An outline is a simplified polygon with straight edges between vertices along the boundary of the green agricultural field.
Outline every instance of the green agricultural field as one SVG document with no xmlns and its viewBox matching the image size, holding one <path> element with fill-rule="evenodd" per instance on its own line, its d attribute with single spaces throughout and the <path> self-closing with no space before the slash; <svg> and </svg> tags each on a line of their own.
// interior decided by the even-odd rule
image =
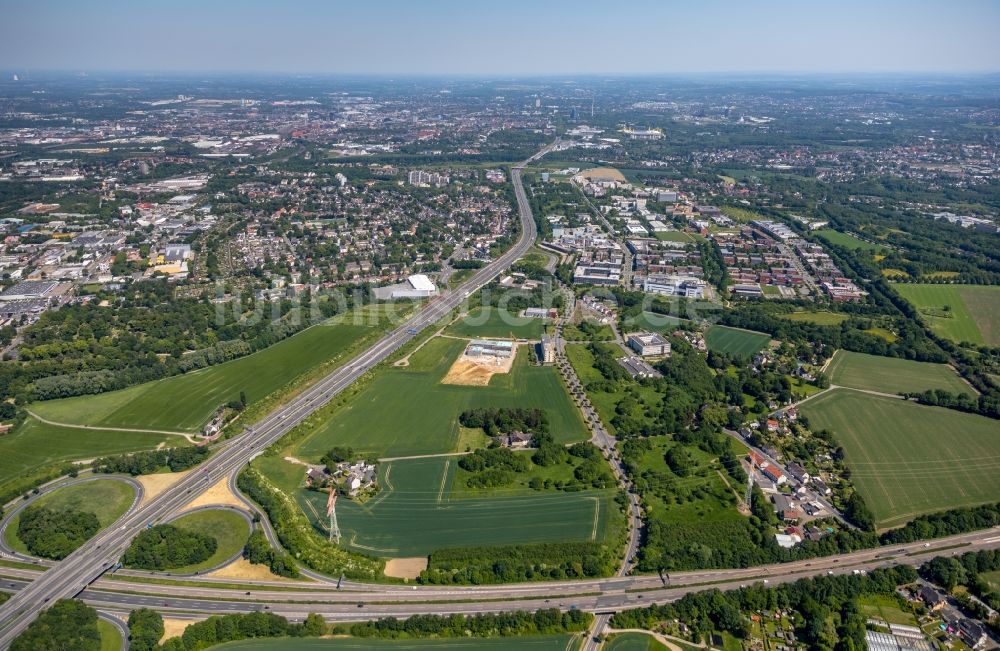
<svg viewBox="0 0 1000 651">
<path fill-rule="evenodd" d="M 845 451 L 852 482 L 865 498 L 880 527 L 900 526 L 919 514 L 959 507 L 994 502 L 1000 498 L 1000 459 L 997 455 L 997 429 L 995 421 L 976 415 L 838 388 L 803 404 L 800 410 L 806 414 L 813 429 L 830 429 Z"/>
<path fill-rule="evenodd" d="M 588 434 L 582 419 L 554 367 L 535 366 L 530 360 L 532 354 L 523 346 L 519 347 L 511 373 L 494 375 L 488 386 L 445 385 L 440 382 L 456 358 L 462 353 L 467 341 L 436 336 L 410 356 L 408 367 L 389 366 L 379 371 L 360 393 L 320 423 L 297 447 L 296 455 L 317 460 L 334 445 L 349 446 L 360 452 L 389 456 L 405 456 L 460 451 L 458 416 L 465 410 L 477 407 L 506 407 L 541 408 L 547 412 L 552 433 L 557 441 L 567 443 L 587 438 Z"/>
<path fill-rule="evenodd" d="M 34 502 L 33 506 L 44 506 L 55 509 L 69 509 L 77 511 L 95 513 L 102 528 L 110 525 L 128 510 L 135 498 L 135 491 L 131 485 L 123 481 L 109 478 L 84 482 L 55 490 L 41 497 Z M 17 531 L 20 515 L 14 516 L 5 531 L 6 542 L 17 551 L 26 552 L 26 548 L 17 537 Z"/>
<path fill-rule="evenodd" d="M 391 640 L 356 638 L 288 638 L 245 640 L 212 647 L 213 651 L 402 651 L 520 651 L 524 649 L 530 651 L 573 651 L 579 647 L 578 637 L 567 635 L 515 637 L 478 639 L 473 638 L 451 639 L 417 639 Z"/>
<path fill-rule="evenodd" d="M 206 560 L 199 564 L 171 569 L 171 574 L 179 574 L 200 572 L 220 565 L 240 552 L 250 536 L 250 524 L 240 515 L 231 511 L 220 509 L 212 509 L 193 512 L 170 522 L 170 524 L 184 529 L 209 535 L 215 538 L 218 544 L 216 552 Z"/>
<path fill-rule="evenodd" d="M 641 633 L 629 632 L 631 633 L 615 634 L 603 645 L 603 651 L 667 651 L 667 647 L 655 639 L 652 635 Z"/>
<path fill-rule="evenodd" d="M 972 389 L 948 365 L 877 356 L 840 350 L 835 353 L 826 370 L 826 374 L 832 384 L 858 389 L 890 393 L 918 392 L 940 389 L 956 393 L 973 393 Z"/>
<path fill-rule="evenodd" d="M 846 314 L 822 310 L 818 311 L 799 311 L 780 315 L 780 318 L 796 322 L 806 322 L 824 326 L 839 325 L 850 317 Z"/>
<path fill-rule="evenodd" d="M 705 333 L 706 344 L 710 350 L 722 353 L 744 356 L 752 356 L 767 346 L 771 338 L 769 334 L 721 326 L 712 326 Z"/>
<path fill-rule="evenodd" d="M 544 491 L 529 495 L 499 496 L 453 499 L 452 483 L 457 461 L 453 456 L 383 462 L 379 467 L 380 493 L 363 505 L 347 499 L 338 501 L 337 512 L 344 547 L 358 552 L 386 557 L 410 557 L 427 555 L 438 549 L 457 547 L 603 540 L 609 525 L 609 516 L 618 513 L 613 490 L 571 492 Z M 324 531 L 326 526 L 325 507 L 327 496 L 324 492 L 299 490 L 295 497 L 309 518 Z"/>
<path fill-rule="evenodd" d="M 852 235 L 831 229 L 822 229 L 815 232 L 820 238 L 832 244 L 851 249 L 858 249 L 874 251 L 882 248 L 877 245 L 858 238 Z"/>
<path fill-rule="evenodd" d="M 941 336 L 959 343 L 968 342 L 981 345 L 1000 346 L 1000 286 L 955 285 L 935 284 L 894 284 L 894 289 L 917 309 L 932 331 Z"/>
<path fill-rule="evenodd" d="M 311 369 L 348 351 L 355 342 L 378 331 L 375 326 L 346 323 L 325 323 L 306 330 L 254 354 L 215 366 L 114 392 L 41 402 L 32 405 L 32 410 L 45 419 L 57 422 L 98 426 L 197 432 L 219 406 L 239 398 L 241 391 L 245 392 L 248 403 L 256 402 Z"/>
<path fill-rule="evenodd" d="M 31 417 L 15 431 L 0 436 L 0 484 L 26 477 L 40 468 L 74 459 L 88 458 L 154 448 L 161 443 L 176 446 L 188 444 L 184 438 L 170 435 L 135 432 L 118 432 L 95 429 L 83 429 L 55 426 L 42 423 Z"/>
<path fill-rule="evenodd" d="M 463 337 L 519 338 L 537 340 L 541 338 L 544 329 L 545 319 L 527 318 L 519 316 L 519 312 L 513 312 L 493 307 L 480 307 L 471 310 L 467 316 L 460 318 L 446 330 L 446 334 Z"/>
</svg>

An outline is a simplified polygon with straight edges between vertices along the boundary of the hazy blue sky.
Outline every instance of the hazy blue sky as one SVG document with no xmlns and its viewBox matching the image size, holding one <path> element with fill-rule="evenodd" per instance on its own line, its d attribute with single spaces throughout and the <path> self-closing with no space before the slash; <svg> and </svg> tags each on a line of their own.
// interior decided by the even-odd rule
<svg viewBox="0 0 1000 651">
<path fill-rule="evenodd" d="M 743 0 L 609 0 L 597 3 L 586 0 L 273 0 L 7 0 L 0 9 L 0 70 L 280 71 L 285 72 L 474 74 L 771 72 L 1000 71 L 1000 2 L 991 0 L 801 0 L 774 2 Z"/>
</svg>

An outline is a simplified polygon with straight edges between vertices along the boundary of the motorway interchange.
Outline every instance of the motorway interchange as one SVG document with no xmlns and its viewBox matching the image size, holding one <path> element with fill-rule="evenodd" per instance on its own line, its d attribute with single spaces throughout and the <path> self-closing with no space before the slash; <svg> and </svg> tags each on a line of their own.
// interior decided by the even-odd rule
<svg viewBox="0 0 1000 651">
<path fill-rule="evenodd" d="M 804 562 L 758 568 L 690 572 L 667 577 L 625 575 L 638 544 L 638 527 L 631 527 L 629 547 L 617 577 L 605 579 L 495 586 L 441 587 L 348 583 L 306 572 L 315 582 L 296 590 L 270 581 L 246 582 L 256 588 L 241 592 L 218 587 L 203 578 L 189 577 L 184 584 L 141 584 L 144 573 L 124 572 L 128 578 L 109 575 L 135 535 L 150 522 L 164 522 L 179 514 L 192 499 L 224 477 L 234 489 L 234 477 L 248 462 L 372 368 L 459 306 L 466 297 L 483 287 L 524 254 L 536 240 L 536 227 L 520 176 L 521 169 L 556 147 L 557 140 L 511 170 L 521 223 L 521 238 L 507 253 L 476 272 L 459 290 L 442 294 L 366 350 L 237 436 L 223 443 L 208 460 L 164 492 L 140 506 L 141 491 L 128 513 L 59 563 L 44 563 L 46 570 L 4 567 L 0 590 L 16 592 L 0 609 L 0 648 L 7 648 L 38 612 L 57 599 L 78 596 L 106 614 L 124 614 L 136 607 L 150 607 L 176 616 L 269 610 L 297 620 L 314 611 L 333 621 L 353 621 L 391 615 L 401 617 L 421 613 L 471 613 L 553 607 L 578 608 L 599 614 L 585 648 L 594 648 L 596 634 L 603 630 L 612 611 L 676 599 L 688 592 L 710 587 L 731 588 L 755 581 L 784 582 L 812 575 L 857 572 L 897 563 L 919 563 L 938 552 L 956 553 L 1000 547 L 1000 529 L 964 534 L 927 543 L 878 548 Z M 278 543 L 264 518 L 261 524 L 274 545 Z M 630 521 L 638 515 L 638 502 L 633 498 Z M 10 550 L 3 550 L 4 556 L 17 558 Z M 256 510 L 247 500 L 246 513 Z"/>
</svg>

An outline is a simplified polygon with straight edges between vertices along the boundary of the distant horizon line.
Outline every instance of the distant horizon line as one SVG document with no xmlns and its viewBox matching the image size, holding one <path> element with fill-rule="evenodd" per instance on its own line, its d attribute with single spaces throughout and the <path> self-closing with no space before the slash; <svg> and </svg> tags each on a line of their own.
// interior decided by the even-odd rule
<svg viewBox="0 0 1000 651">
<path fill-rule="evenodd" d="M 977 69 L 945 71 L 893 70 L 846 71 L 804 71 L 738 70 L 635 72 L 529 72 L 523 73 L 475 72 L 366 72 L 332 71 L 248 70 L 92 69 L 82 69 L 15 67 L 0 66 L 3 75 L 42 74 L 84 78 L 91 75 L 136 75 L 153 76 L 162 75 L 185 76 L 285 76 L 300 77 L 409 78 L 440 79 L 456 78 L 469 79 L 543 79 L 607 77 L 616 78 L 638 78 L 757 77 L 794 78 L 827 77 L 849 78 L 854 77 L 898 77 L 949 78 L 995 76 L 1000 75 L 1000 69 Z"/>
</svg>

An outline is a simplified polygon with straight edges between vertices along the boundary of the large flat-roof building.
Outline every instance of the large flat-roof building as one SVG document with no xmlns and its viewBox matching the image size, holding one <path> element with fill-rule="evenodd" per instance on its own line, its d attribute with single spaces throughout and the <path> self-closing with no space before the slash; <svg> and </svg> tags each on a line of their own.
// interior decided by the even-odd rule
<svg viewBox="0 0 1000 651">
<path fill-rule="evenodd" d="M 540 344 L 541 353 L 540 358 L 543 363 L 555 363 L 555 340 L 547 335 L 543 335 Z"/>
<path fill-rule="evenodd" d="M 465 355 L 472 357 L 488 356 L 502 358 L 512 357 L 514 349 L 514 342 L 507 340 L 475 339 L 470 341 L 465 351 Z"/>
<path fill-rule="evenodd" d="M 671 343 L 658 333 L 640 332 L 627 335 L 627 342 L 630 348 L 643 357 L 654 356 L 660 356 L 669 354 L 671 349 Z"/>
<path fill-rule="evenodd" d="M 14 301 L 36 299 L 48 297 L 52 294 L 59 284 L 54 281 L 23 281 L 17 283 L 0 293 L 0 300 L 5 301 Z"/>
<path fill-rule="evenodd" d="M 587 265 L 579 265 L 574 269 L 573 280 L 574 284 L 613 285 L 619 285 L 621 278 L 621 273 L 620 269 Z"/>
<path fill-rule="evenodd" d="M 393 287 L 391 291 L 391 298 L 419 298 L 431 296 L 437 293 L 437 287 L 425 274 L 416 274 L 408 277 L 405 283 L 401 283 Z"/>
<path fill-rule="evenodd" d="M 632 378 L 662 377 L 660 373 L 647 362 L 638 356 L 623 356 L 616 361 L 626 370 Z"/>
<path fill-rule="evenodd" d="M 704 297 L 706 282 L 702 279 L 689 276 L 669 275 L 650 275 L 643 280 L 642 286 L 643 292 L 668 296 L 677 296 L 700 299 Z"/>
</svg>

